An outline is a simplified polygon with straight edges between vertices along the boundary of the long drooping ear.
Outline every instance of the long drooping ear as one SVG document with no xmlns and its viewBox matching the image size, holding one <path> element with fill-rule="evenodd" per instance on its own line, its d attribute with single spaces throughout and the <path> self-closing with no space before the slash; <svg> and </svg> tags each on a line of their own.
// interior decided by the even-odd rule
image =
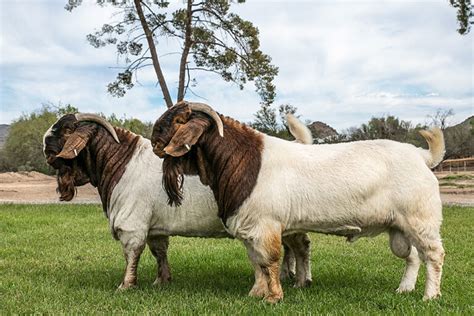
<svg viewBox="0 0 474 316">
<path fill-rule="evenodd" d="M 175 134 L 169 143 L 164 149 L 167 154 L 174 157 L 178 157 L 182 156 L 188 152 L 191 148 L 191 146 L 195 144 L 203 133 L 210 125 L 209 120 L 202 118 L 193 118 L 185 124 L 180 127 Z"/>
<path fill-rule="evenodd" d="M 90 125 L 84 125 L 86 126 L 81 126 L 76 129 L 67 139 L 60 153 L 55 157 L 66 159 L 73 159 L 78 156 L 80 152 L 87 144 L 89 140 L 95 131 L 95 127 Z"/>
</svg>

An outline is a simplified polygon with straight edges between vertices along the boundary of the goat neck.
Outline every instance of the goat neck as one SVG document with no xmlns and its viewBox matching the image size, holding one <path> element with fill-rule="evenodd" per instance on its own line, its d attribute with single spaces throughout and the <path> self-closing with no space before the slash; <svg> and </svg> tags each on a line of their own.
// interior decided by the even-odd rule
<svg viewBox="0 0 474 316">
<path fill-rule="evenodd" d="M 220 117 L 223 123 L 225 132 L 225 136 L 221 137 L 216 128 L 209 129 L 208 132 L 203 134 L 198 144 L 197 153 L 198 170 L 201 180 L 206 179 L 209 183 L 218 204 L 219 216 L 225 224 L 228 217 L 232 216 L 235 212 L 250 195 L 255 187 L 261 166 L 263 146 L 263 134 L 262 134 L 239 122 L 230 118 L 221 115 Z"/>
<path fill-rule="evenodd" d="M 120 140 L 120 144 L 116 142 L 110 134 L 103 127 L 98 128 L 96 137 L 94 137 L 84 151 L 85 157 L 83 162 L 87 173 L 93 186 L 97 187 L 101 198 L 103 209 L 106 215 L 111 195 L 114 188 L 122 176 L 128 163 L 132 157 L 136 149 L 140 136 L 123 129 L 115 128 L 117 135 Z"/>
</svg>

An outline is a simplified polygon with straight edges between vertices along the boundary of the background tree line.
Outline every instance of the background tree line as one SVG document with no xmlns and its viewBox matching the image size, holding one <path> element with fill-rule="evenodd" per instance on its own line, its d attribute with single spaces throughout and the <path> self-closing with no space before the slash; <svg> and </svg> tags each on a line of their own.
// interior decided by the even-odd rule
<svg viewBox="0 0 474 316">
<path fill-rule="evenodd" d="M 10 125 L 9 132 L 4 145 L 0 152 L 0 171 L 36 171 L 48 174 L 54 174 L 54 170 L 46 164 L 43 153 L 43 137 L 48 128 L 60 117 L 65 114 L 79 112 L 79 109 L 69 104 L 63 105 L 44 104 L 41 109 L 28 114 L 24 114 Z M 100 113 L 98 113 L 115 126 L 122 127 L 142 136 L 149 138 L 151 135 L 153 124 L 150 122 L 143 122 L 135 118 L 118 117 L 114 114 L 107 117 Z"/>
<path fill-rule="evenodd" d="M 197 85 L 196 74 L 200 72 L 214 73 L 225 81 L 234 82 L 241 90 L 250 82 L 254 83 L 256 91 L 261 98 L 261 107 L 255 115 L 255 120 L 248 124 L 264 133 L 291 140 L 284 118 L 287 113 L 296 113 L 297 108 L 289 104 L 279 105 L 278 112 L 272 106 L 276 96 L 276 88 L 273 82 L 278 73 L 278 67 L 272 64 L 270 56 L 261 51 L 258 28 L 230 10 L 232 5 L 244 4 L 245 0 L 185 0 L 176 6 L 165 0 L 95 0 L 99 6 L 112 6 L 117 10 L 112 22 L 104 24 L 94 32 L 86 36 L 89 44 L 96 48 L 115 46 L 121 70 L 117 74 L 116 80 L 107 86 L 108 93 L 121 98 L 137 81 L 137 73 L 146 67 L 153 67 L 165 104 L 169 107 L 174 104 L 169 90 L 176 91 L 176 101 L 183 100 L 187 93 L 195 94 L 192 89 Z M 63 114 L 78 112 L 72 105 L 58 106 L 47 104 L 38 111 L 23 115 L 12 123 L 6 142 L 0 152 L 0 171 L 36 170 L 46 174 L 54 171 L 46 165 L 42 152 L 42 138 L 45 131 Z M 412 126 L 411 122 L 401 120 L 393 116 L 372 119 L 359 127 L 353 127 L 340 134 L 334 133 L 330 136 L 313 135 L 318 143 L 331 143 L 382 138 L 411 143 L 417 146 L 427 145 L 417 131 L 427 126 L 420 125 Z M 473 122 L 472 117 L 457 129 L 446 128 L 447 158 L 473 155 Z M 449 0 L 450 5 L 457 9 L 458 32 L 463 35 L 468 34 L 473 20 L 471 0 Z M 152 124 L 131 118 L 119 118 L 113 114 L 107 118 L 114 126 L 123 127 L 146 137 L 150 136 Z M 162 58 L 173 55 L 178 57 L 176 63 L 178 72 L 177 86 L 170 89 L 166 76 L 161 66 Z M 71 11 L 82 4 L 82 0 L 68 0 L 65 9 Z M 167 44 L 169 39 L 176 41 L 179 45 L 171 49 Z M 435 121 L 443 128 L 445 123 Z"/>
<path fill-rule="evenodd" d="M 452 110 L 444 111 L 438 110 L 434 115 L 428 116 L 429 123 L 413 125 L 411 122 L 402 120 L 394 116 L 373 117 L 367 122 L 357 127 L 353 127 L 339 133 L 334 131 L 330 136 L 320 134 L 320 131 L 313 129 L 308 120 L 306 123 L 312 131 L 315 143 L 336 143 L 352 141 L 376 139 L 389 139 L 412 144 L 416 146 L 426 148 L 427 144 L 418 131 L 431 126 L 438 126 L 444 130 L 446 145 L 446 152 L 445 159 L 474 156 L 474 115 L 455 126 L 449 126 L 448 121 L 453 114 Z M 12 123 L 3 148 L 0 151 L 0 171 L 37 171 L 52 175 L 55 171 L 46 164 L 43 154 L 43 136 L 47 129 L 61 116 L 68 113 L 77 113 L 79 109 L 69 104 L 63 105 L 45 104 L 39 110 L 23 115 Z M 286 139 L 293 139 L 287 128 L 284 117 L 288 112 L 297 115 L 297 108 L 289 104 L 279 105 L 278 110 L 271 107 L 265 107 L 257 112 L 253 121 L 247 124 L 267 134 Z M 114 114 L 107 116 L 100 114 L 115 126 L 124 128 L 147 138 L 151 136 L 153 122 L 143 122 L 135 118 L 118 117 Z"/>
</svg>

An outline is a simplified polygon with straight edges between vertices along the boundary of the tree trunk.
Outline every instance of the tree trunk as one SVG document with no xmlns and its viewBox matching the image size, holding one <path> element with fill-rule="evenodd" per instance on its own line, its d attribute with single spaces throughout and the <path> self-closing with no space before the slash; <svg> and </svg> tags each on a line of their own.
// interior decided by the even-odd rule
<svg viewBox="0 0 474 316">
<path fill-rule="evenodd" d="M 164 99 L 168 108 L 174 105 L 173 104 L 165 79 L 158 59 L 156 48 L 154 42 L 153 35 L 148 26 L 143 12 L 141 4 L 141 0 L 134 0 L 135 7 L 138 15 L 147 40 L 150 51 L 153 64 L 161 89 L 163 93 Z"/>
<path fill-rule="evenodd" d="M 187 17 L 185 33 L 185 37 L 184 46 L 181 58 L 179 72 L 179 82 L 178 87 L 177 102 L 184 100 L 185 87 L 186 67 L 187 59 L 192 43 L 191 35 L 192 31 L 191 25 L 192 21 L 192 0 L 187 0 Z"/>
</svg>

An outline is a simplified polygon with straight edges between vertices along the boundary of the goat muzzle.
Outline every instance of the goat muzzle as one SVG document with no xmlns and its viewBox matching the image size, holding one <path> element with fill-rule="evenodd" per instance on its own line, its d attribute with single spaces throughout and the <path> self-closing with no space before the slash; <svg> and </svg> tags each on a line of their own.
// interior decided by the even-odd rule
<svg viewBox="0 0 474 316">
<path fill-rule="evenodd" d="M 161 158 L 165 158 L 163 157 L 167 156 L 167 154 L 162 148 L 161 150 L 159 144 L 157 144 L 153 146 L 153 150 L 154 154 Z"/>
</svg>

